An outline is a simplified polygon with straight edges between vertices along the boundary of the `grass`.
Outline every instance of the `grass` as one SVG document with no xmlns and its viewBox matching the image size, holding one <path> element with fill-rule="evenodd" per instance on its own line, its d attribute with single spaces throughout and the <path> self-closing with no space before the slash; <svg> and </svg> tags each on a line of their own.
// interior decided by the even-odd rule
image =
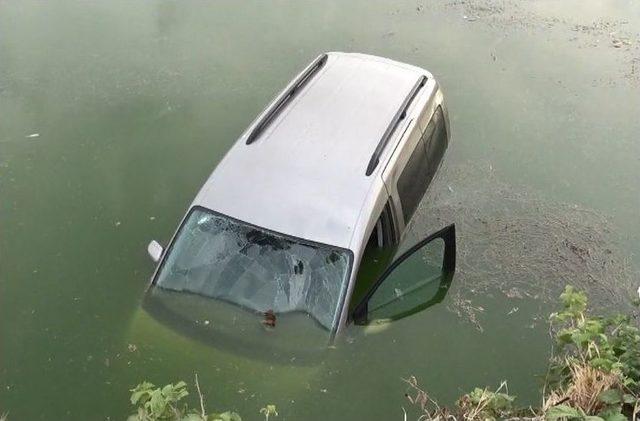
<svg viewBox="0 0 640 421">
<path fill-rule="evenodd" d="M 586 364 L 578 363 L 571 361 L 566 361 L 566 365 L 571 372 L 571 380 L 567 388 L 554 390 L 546 397 L 543 406 L 545 412 L 554 407 L 562 404 L 567 405 L 573 408 L 579 408 L 587 414 L 596 414 L 602 411 L 606 404 L 599 399 L 602 393 L 611 390 L 618 390 L 621 386 L 619 376 L 610 372 L 605 372 Z"/>
</svg>

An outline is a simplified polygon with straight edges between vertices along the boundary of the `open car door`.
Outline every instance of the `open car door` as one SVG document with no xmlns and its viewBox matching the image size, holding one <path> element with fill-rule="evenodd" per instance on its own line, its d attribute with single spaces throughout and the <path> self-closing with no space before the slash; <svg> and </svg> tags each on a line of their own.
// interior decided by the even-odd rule
<svg viewBox="0 0 640 421">
<path fill-rule="evenodd" d="M 409 249 L 395 260 L 372 286 L 353 310 L 351 317 L 355 324 L 362 325 L 374 323 L 383 323 L 400 319 L 414 314 L 442 301 L 446 295 L 452 280 L 455 269 L 456 254 L 455 225 L 452 224 L 430 235 Z"/>
</svg>

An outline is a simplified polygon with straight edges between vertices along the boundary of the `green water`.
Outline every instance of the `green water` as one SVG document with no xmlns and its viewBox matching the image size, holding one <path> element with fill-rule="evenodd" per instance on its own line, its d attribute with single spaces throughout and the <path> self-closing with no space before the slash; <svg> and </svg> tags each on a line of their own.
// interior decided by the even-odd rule
<svg viewBox="0 0 640 421">
<path fill-rule="evenodd" d="M 183 379 L 190 382 L 197 371 L 210 407 L 238 410 L 246 420 L 260 419 L 258 408 L 275 402 L 282 419 L 401 419 L 405 388 L 400 378 L 414 375 L 436 396 L 448 402 L 475 384 L 497 385 L 504 378 L 524 403 L 535 402 L 539 382 L 533 377 L 544 372 L 549 344 L 544 316 L 552 307 L 552 297 L 569 280 L 588 290 L 604 309 L 619 308 L 639 281 L 640 225 L 640 4 L 622 1 L 470 1 L 462 2 L 353 2 L 309 3 L 171 2 L 51 3 L 0 2 L 0 413 L 8 411 L 10 420 L 123 420 L 128 412 L 128 389 L 145 378 L 160 383 Z M 453 140 L 445 165 L 413 227 L 414 238 L 454 221 L 459 226 L 459 272 L 444 303 L 375 333 L 352 327 L 345 340 L 316 360 L 285 364 L 246 358 L 186 338 L 154 322 L 139 307 L 153 267 L 145 252 L 150 238 L 166 242 L 205 178 L 252 119 L 295 73 L 320 52 L 333 50 L 374 53 L 428 68 L 441 82 L 449 104 Z"/>
</svg>

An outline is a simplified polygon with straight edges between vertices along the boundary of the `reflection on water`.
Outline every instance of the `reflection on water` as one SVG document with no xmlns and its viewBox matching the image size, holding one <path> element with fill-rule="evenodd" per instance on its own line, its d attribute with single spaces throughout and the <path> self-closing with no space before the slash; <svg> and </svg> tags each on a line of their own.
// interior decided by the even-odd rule
<svg viewBox="0 0 640 421">
<path fill-rule="evenodd" d="M 566 281 L 585 288 L 600 306 L 621 306 L 639 265 L 634 260 L 640 251 L 640 163 L 639 2 L 615 2 L 484 0 L 437 2 L 413 0 L 400 2 L 264 3 L 260 2 L 154 3 L 0 2 L 0 412 L 9 411 L 11 420 L 123 418 L 129 412 L 128 389 L 146 378 L 158 384 L 199 376 L 203 392 L 213 407 L 235 409 L 250 421 L 266 403 L 277 403 L 281 419 L 401 419 L 405 378 L 412 374 L 436 396 L 450 401 L 474 385 L 495 385 L 508 378 L 510 390 L 526 401 L 536 399 L 535 375 L 544 371 L 548 345 L 544 318 L 551 299 Z M 415 236 L 455 221 L 458 228 L 458 273 L 443 303 L 377 331 L 355 326 L 316 364 L 280 365 L 207 346 L 152 319 L 140 306 L 152 267 L 144 251 L 151 237 L 166 241 L 207 175 L 253 118 L 299 69 L 324 50 L 369 52 L 426 67 L 438 77 L 449 103 L 453 139 L 443 171 L 414 225 Z M 475 315 L 482 332 L 466 319 Z"/>
<path fill-rule="evenodd" d="M 144 310 L 159 322 L 180 335 L 188 337 L 207 345 L 223 349 L 227 352 L 253 359 L 263 359 L 273 364 L 302 363 L 308 359 L 319 360 L 330 344 L 330 332 L 311 317 L 303 312 L 294 312 L 278 314 L 277 322 L 272 326 L 265 326 L 263 314 L 222 300 L 184 292 L 176 292 L 153 286 L 147 293 L 143 305 Z"/>
</svg>

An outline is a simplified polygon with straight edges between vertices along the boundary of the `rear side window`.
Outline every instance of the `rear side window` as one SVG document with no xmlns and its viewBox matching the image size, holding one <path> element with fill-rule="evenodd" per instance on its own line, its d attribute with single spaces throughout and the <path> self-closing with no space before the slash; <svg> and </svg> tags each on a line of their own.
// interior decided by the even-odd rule
<svg viewBox="0 0 640 421">
<path fill-rule="evenodd" d="M 427 154 L 428 168 L 427 182 L 430 183 L 436 172 L 448 145 L 448 139 L 444 122 L 444 118 L 441 107 L 438 106 L 423 136 L 423 140 Z"/>
<path fill-rule="evenodd" d="M 410 220 L 432 180 L 447 147 L 447 136 L 442 109 L 438 106 L 420 140 L 417 144 L 399 178 L 397 183 L 397 187 L 401 202 L 403 216 L 406 223 Z"/>
<path fill-rule="evenodd" d="M 399 178 L 398 177 L 397 188 L 401 203 L 403 216 L 406 223 L 410 220 L 426 190 L 428 170 L 426 154 L 422 137 L 418 142 Z"/>
</svg>

